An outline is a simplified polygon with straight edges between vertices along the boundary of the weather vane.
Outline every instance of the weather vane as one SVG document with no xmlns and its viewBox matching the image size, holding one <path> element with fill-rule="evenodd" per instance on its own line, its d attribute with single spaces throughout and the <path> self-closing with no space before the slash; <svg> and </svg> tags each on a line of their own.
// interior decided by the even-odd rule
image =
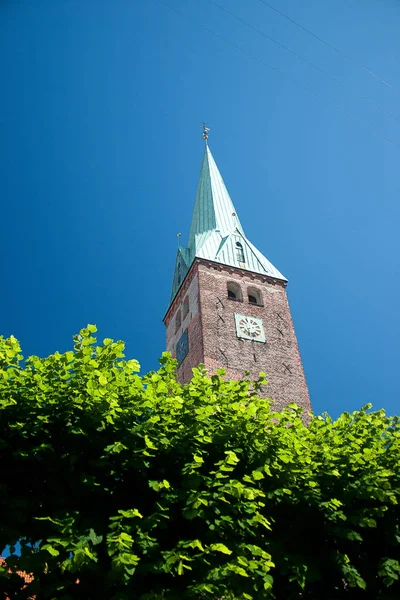
<svg viewBox="0 0 400 600">
<path fill-rule="evenodd" d="M 203 121 L 203 126 L 202 124 L 203 130 L 203 138 L 207 143 L 208 137 L 208 132 L 210 131 L 210 127 L 209 129 Z"/>
</svg>

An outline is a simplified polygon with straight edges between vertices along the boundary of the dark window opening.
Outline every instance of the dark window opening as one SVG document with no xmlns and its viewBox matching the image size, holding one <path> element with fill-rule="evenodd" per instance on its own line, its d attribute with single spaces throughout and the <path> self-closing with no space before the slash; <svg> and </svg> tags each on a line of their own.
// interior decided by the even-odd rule
<svg viewBox="0 0 400 600">
<path fill-rule="evenodd" d="M 263 306 L 262 295 L 260 289 L 259 289 L 255 287 L 251 286 L 247 288 L 247 292 L 248 302 L 253 305 L 262 306 Z"/>
<path fill-rule="evenodd" d="M 175 332 L 176 332 L 180 329 L 181 325 L 181 313 L 179 309 L 178 311 L 175 320 Z"/>
<path fill-rule="evenodd" d="M 228 282 L 227 287 L 227 293 L 228 299 L 234 300 L 242 302 L 243 300 L 242 292 L 240 286 L 237 282 Z"/>
<path fill-rule="evenodd" d="M 183 316 L 182 314 L 183 319 L 185 319 L 189 311 L 189 299 L 187 295 L 186 297 L 183 304 Z"/>
</svg>

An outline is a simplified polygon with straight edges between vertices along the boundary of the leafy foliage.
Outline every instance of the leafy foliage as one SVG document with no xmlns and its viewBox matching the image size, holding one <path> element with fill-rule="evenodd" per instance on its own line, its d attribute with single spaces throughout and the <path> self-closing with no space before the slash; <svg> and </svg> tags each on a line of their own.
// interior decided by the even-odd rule
<svg viewBox="0 0 400 600">
<path fill-rule="evenodd" d="M 0 589 L 13 598 L 142 599 L 208 598 L 213 599 L 388 599 L 400 597 L 399 574 L 400 419 L 364 409 L 332 421 L 328 415 L 310 418 L 306 425 L 297 406 L 290 404 L 282 414 L 271 411 L 271 401 L 259 398 L 258 392 L 265 375 L 257 382 L 223 380 L 223 371 L 209 378 L 202 368 L 195 369 L 191 383 L 182 387 L 175 379 L 176 362 L 164 354 L 159 371 L 140 377 L 136 360 L 124 360 L 124 344 L 107 339 L 96 347 L 95 327 L 90 325 L 74 338 L 74 350 L 42 359 L 32 355 L 24 364 L 16 338 L 0 339 L 0 406 L 1 508 L 0 547 L 21 543 L 21 555 L 12 554 L 0 574 Z M 35 576 L 21 592 L 21 580 L 15 573 L 22 570 Z"/>
</svg>

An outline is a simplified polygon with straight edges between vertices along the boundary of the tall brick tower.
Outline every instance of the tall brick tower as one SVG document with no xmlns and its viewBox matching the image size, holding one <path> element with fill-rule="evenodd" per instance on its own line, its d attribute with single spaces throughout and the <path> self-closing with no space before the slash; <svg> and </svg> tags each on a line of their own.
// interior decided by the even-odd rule
<svg viewBox="0 0 400 600">
<path fill-rule="evenodd" d="M 188 246 L 178 248 L 170 305 L 164 318 L 166 328 L 167 348 L 178 360 L 178 379 L 183 382 L 189 381 L 192 375 L 192 368 L 203 362 L 210 373 L 221 367 L 225 368 L 229 379 L 243 379 L 247 370 L 254 379 L 263 370 L 268 376 L 267 394 L 277 402 L 276 410 L 294 401 L 308 411 L 312 409 L 286 292 L 287 280 L 246 237 L 228 192 L 209 148 L 205 134 L 206 144 L 200 174 L 189 237 Z"/>
</svg>

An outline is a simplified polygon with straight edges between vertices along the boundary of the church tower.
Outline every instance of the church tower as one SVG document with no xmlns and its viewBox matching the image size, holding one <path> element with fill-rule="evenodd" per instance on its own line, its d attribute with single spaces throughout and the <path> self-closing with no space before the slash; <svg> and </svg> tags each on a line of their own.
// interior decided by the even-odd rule
<svg viewBox="0 0 400 600">
<path fill-rule="evenodd" d="M 210 374 L 223 367 L 229 379 L 244 379 L 246 371 L 250 371 L 250 377 L 256 379 L 261 371 L 267 374 L 269 384 L 265 393 L 277 402 L 276 409 L 280 409 L 290 402 L 295 402 L 307 411 L 312 409 L 286 292 L 287 280 L 247 238 L 228 192 L 207 143 L 207 130 L 205 130 L 206 143 L 203 157 L 187 247 L 178 247 L 170 304 L 164 319 L 166 327 L 167 348 L 178 361 L 178 380 L 188 382 L 192 376 L 192 368 L 203 362 Z"/>
</svg>

